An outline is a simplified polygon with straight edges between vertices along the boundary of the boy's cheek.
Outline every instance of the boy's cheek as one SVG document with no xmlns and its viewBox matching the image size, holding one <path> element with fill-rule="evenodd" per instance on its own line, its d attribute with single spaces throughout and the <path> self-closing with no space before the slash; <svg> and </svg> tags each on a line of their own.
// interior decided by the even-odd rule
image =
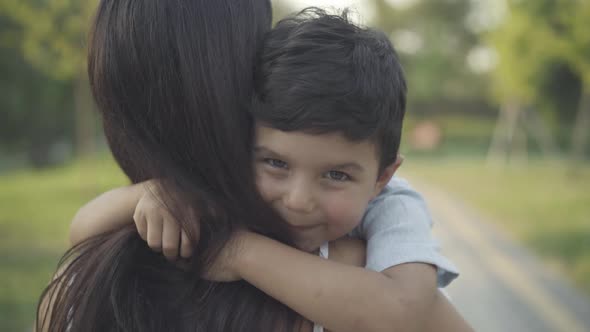
<svg viewBox="0 0 590 332">
<path fill-rule="evenodd" d="M 262 173 L 264 172 L 257 172 L 256 175 L 256 183 L 258 191 L 266 202 L 269 202 L 273 200 L 273 188 L 277 186 L 273 186 L 272 179 L 267 176 Z"/>
<path fill-rule="evenodd" d="M 358 201 L 358 199 L 348 199 L 344 200 L 332 201 L 326 208 L 325 213 L 331 228 L 339 229 L 342 234 L 343 235 L 349 232 L 359 224 L 364 214 L 366 204 Z"/>
</svg>

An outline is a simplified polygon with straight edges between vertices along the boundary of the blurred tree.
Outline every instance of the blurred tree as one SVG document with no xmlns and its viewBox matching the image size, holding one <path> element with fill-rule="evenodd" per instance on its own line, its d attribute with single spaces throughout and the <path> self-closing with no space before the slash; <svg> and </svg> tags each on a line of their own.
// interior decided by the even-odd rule
<svg viewBox="0 0 590 332">
<path fill-rule="evenodd" d="M 536 21 L 538 17 L 530 14 L 525 10 L 519 10 L 512 5 L 509 9 L 508 16 L 500 27 L 492 32 L 489 38 L 499 56 L 499 66 L 492 72 L 493 83 L 492 88 L 494 97 L 501 103 L 499 116 L 488 155 L 488 160 L 492 161 L 500 155 L 503 159 L 511 154 L 521 156 L 526 155 L 526 133 L 527 115 L 534 115 L 536 125 L 533 131 L 540 133 L 537 140 L 543 151 L 547 154 L 552 154 L 556 148 L 550 135 L 533 109 L 529 107 L 539 98 L 538 82 L 543 71 L 554 54 L 552 42 L 557 39 L 553 36 L 554 31 L 546 24 L 539 25 Z M 548 44 L 538 43 L 542 40 L 548 40 Z"/>
<path fill-rule="evenodd" d="M 42 166 L 50 161 L 48 153 L 50 145 L 58 141 L 63 141 L 72 135 L 71 96 L 71 83 L 53 79 L 42 73 L 25 60 L 20 49 L 20 42 L 22 38 L 22 30 L 9 18 L 0 14 L 0 140 L 0 154 L 14 156 L 22 156 L 17 159 L 29 159 L 35 166 Z M 11 161 L 3 158 L 0 168 L 6 167 Z"/>
<path fill-rule="evenodd" d="M 91 16 L 97 1 L 65 0 L 42 1 L 36 0 L 0 0 L 0 71 L 0 108 L 2 121 L 0 121 L 0 150 L 16 151 L 26 149 L 33 164 L 37 166 L 42 166 L 50 162 L 49 149 L 58 140 L 73 139 L 79 156 L 92 152 L 95 133 L 95 121 L 92 110 L 92 103 L 88 88 L 85 66 L 85 39 Z M 290 4 L 284 0 L 275 0 L 273 4 L 274 19 L 282 17 L 293 10 Z"/>
<path fill-rule="evenodd" d="M 519 119 L 526 113 L 522 112 L 523 107 L 547 108 L 540 104 L 550 104 L 549 98 L 562 101 L 550 109 L 554 112 L 574 114 L 577 103 L 577 114 L 573 123 L 571 146 L 572 155 L 576 158 L 582 158 L 586 148 L 590 126 L 590 49 L 590 33 L 587 22 L 590 22 L 590 2 L 581 0 L 529 0 L 527 1 L 508 1 L 509 13 L 501 26 L 490 34 L 490 40 L 499 55 L 499 65 L 493 74 L 493 84 L 494 96 L 503 105 L 499 124 L 505 121 L 509 141 L 514 132 Z M 550 145 L 549 134 L 539 140 L 540 145 Z M 529 123 L 522 117 L 521 123 Z M 559 89 L 566 85 L 570 89 Z"/>
<path fill-rule="evenodd" d="M 272 3 L 273 21 L 273 25 L 274 27 L 274 23 L 297 10 L 293 4 L 293 3 L 288 0 L 272 0 L 271 3 Z"/>
<path fill-rule="evenodd" d="M 422 111 L 429 109 L 437 111 L 458 111 L 452 108 L 470 108 L 469 111 L 476 112 L 485 109 L 485 103 L 487 87 L 487 73 L 477 72 L 467 65 L 468 56 L 481 46 L 479 33 L 468 24 L 473 11 L 472 0 L 416 1 L 411 5 L 403 8 L 394 6 L 395 1 L 385 0 L 372 0 L 375 7 L 375 16 L 373 24 L 391 35 L 393 43 L 400 55 L 410 85 L 409 98 L 412 107 Z M 468 105 L 473 105 L 484 106 L 472 109 Z"/>
<path fill-rule="evenodd" d="M 92 11 L 97 1 L 64 0 L 41 1 L 33 0 L 22 0 L 18 1 L 0 0 L 0 13 L 14 25 L 13 31 L 17 31 L 18 39 L 13 41 L 13 45 L 23 56 L 28 63 L 42 74 L 33 74 L 39 77 L 46 76 L 45 81 L 64 82 L 57 84 L 72 89 L 72 93 L 68 96 L 73 96 L 75 113 L 75 144 L 79 153 L 83 155 L 92 150 L 92 144 L 95 134 L 95 125 L 92 113 L 92 103 L 88 89 L 85 67 L 85 46 L 84 42 Z M 40 119 L 47 115 L 44 105 L 39 105 L 34 115 Z M 11 80 L 19 80 L 14 75 Z"/>
<path fill-rule="evenodd" d="M 563 56 L 572 67 L 578 72 L 581 79 L 581 97 L 579 101 L 578 109 L 574 127 L 572 133 L 572 157 L 575 159 L 583 159 L 587 151 L 590 128 L 590 28 L 589 24 L 590 20 L 590 1 L 577 0 L 575 1 L 569 1 L 567 5 L 560 6 L 560 10 L 557 15 L 560 24 L 563 25 L 563 33 L 565 41 L 559 50 L 563 52 Z"/>
</svg>

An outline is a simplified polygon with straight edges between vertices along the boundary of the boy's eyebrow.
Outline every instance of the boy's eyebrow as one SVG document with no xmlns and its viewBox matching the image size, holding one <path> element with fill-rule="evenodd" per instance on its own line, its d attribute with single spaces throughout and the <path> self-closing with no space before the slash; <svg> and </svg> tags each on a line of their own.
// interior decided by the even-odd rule
<svg viewBox="0 0 590 332">
<path fill-rule="evenodd" d="M 330 165 L 326 168 L 334 169 L 338 170 L 345 169 L 357 172 L 363 172 L 364 168 L 359 164 L 355 162 L 349 162 L 347 163 L 340 164 L 334 165 Z M 268 148 L 263 146 L 255 146 L 254 149 L 254 153 L 266 153 L 277 156 L 277 157 L 282 158 L 283 158 L 280 154 L 275 152 Z"/>
<path fill-rule="evenodd" d="M 362 172 L 364 169 L 361 165 L 355 162 L 348 162 L 350 163 L 346 163 L 332 166 L 331 168 L 336 169 L 346 169 L 358 172 Z"/>
<path fill-rule="evenodd" d="M 254 152 L 265 152 L 274 153 L 274 152 L 267 148 L 263 146 L 256 145 L 254 148 Z"/>
<path fill-rule="evenodd" d="M 283 157 L 278 153 L 277 153 L 270 149 L 264 146 L 255 146 L 254 149 L 254 153 L 266 153 L 274 155 L 278 157 Z"/>
</svg>

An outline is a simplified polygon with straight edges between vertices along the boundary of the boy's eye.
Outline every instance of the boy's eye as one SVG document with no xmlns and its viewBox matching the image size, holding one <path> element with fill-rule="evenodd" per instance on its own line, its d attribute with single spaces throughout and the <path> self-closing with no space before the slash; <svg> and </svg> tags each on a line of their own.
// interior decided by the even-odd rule
<svg viewBox="0 0 590 332">
<path fill-rule="evenodd" d="M 342 182 L 350 180 L 350 176 L 347 174 L 343 172 L 339 171 L 330 171 L 326 173 L 326 177 L 331 180 L 340 181 Z"/>
<path fill-rule="evenodd" d="M 272 158 L 265 158 L 264 161 L 266 163 L 270 166 L 274 168 L 285 168 L 287 167 L 287 163 L 281 160 Z"/>
</svg>

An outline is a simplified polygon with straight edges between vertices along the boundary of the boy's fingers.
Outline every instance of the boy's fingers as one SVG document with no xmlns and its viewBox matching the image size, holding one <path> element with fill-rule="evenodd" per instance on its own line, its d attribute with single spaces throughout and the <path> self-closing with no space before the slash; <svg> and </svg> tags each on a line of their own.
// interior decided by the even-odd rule
<svg viewBox="0 0 590 332">
<path fill-rule="evenodd" d="M 162 252 L 162 237 L 163 231 L 162 218 L 153 217 L 147 221 L 147 238 L 148 246 L 153 250 L 157 252 Z"/>
<path fill-rule="evenodd" d="M 198 227 L 196 227 L 194 237 L 193 237 L 198 244 L 198 242 L 200 238 L 200 222 L 199 217 L 195 211 L 196 210 L 190 209 L 189 212 L 189 214 L 191 222 L 193 222 L 197 223 Z"/>
<path fill-rule="evenodd" d="M 138 232 L 141 238 L 145 241 L 147 241 L 147 223 L 146 219 L 143 215 L 143 214 L 139 213 L 136 211 L 133 216 L 134 222 L 136 226 Z"/>
<path fill-rule="evenodd" d="M 171 218 L 166 218 L 168 219 L 164 219 L 163 226 L 162 241 L 162 247 L 163 253 L 166 258 L 170 260 L 175 260 L 178 256 L 180 237 L 180 230 L 179 226 L 175 220 Z"/>
<path fill-rule="evenodd" d="M 187 235 L 184 231 L 181 231 L 180 257 L 184 258 L 190 258 L 192 255 L 192 246 L 190 241 Z"/>
</svg>

